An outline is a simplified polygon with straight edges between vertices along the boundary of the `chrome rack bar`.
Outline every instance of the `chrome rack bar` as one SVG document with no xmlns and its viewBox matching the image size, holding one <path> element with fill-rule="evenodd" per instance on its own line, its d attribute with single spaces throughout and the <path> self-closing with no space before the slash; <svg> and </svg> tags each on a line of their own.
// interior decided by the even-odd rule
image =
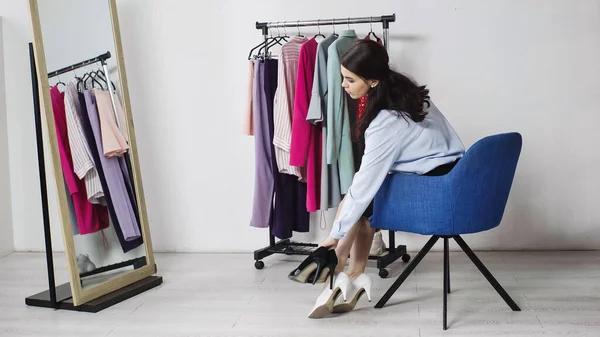
<svg viewBox="0 0 600 337">
<path fill-rule="evenodd" d="M 395 22 L 396 18 L 395 14 L 390 15 L 386 15 L 370 17 L 338 18 L 332 19 L 307 20 L 274 22 L 256 22 L 256 29 L 284 27 L 298 27 L 313 26 L 332 25 L 351 24 L 374 23 L 382 22 L 385 28 L 389 28 L 389 22 Z"/>
</svg>

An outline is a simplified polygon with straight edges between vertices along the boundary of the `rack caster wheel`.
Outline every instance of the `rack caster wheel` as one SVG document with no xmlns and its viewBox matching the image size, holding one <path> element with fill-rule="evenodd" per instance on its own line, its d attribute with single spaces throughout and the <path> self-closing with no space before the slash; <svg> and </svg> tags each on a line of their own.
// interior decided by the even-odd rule
<svg viewBox="0 0 600 337">
<path fill-rule="evenodd" d="M 256 260 L 254 265 L 256 269 L 260 270 L 264 268 L 264 266 L 265 266 L 263 261 L 258 260 L 257 262 Z"/>
<path fill-rule="evenodd" d="M 389 274 L 388 270 L 386 269 L 380 269 L 379 272 L 379 276 L 382 278 L 386 278 Z"/>
<path fill-rule="evenodd" d="M 409 254 L 404 254 L 402 257 L 402 261 L 406 263 L 410 261 L 411 257 Z"/>
<path fill-rule="evenodd" d="M 291 247 L 287 247 L 284 249 L 284 253 L 287 255 L 292 255 L 294 253 L 294 249 Z"/>
</svg>

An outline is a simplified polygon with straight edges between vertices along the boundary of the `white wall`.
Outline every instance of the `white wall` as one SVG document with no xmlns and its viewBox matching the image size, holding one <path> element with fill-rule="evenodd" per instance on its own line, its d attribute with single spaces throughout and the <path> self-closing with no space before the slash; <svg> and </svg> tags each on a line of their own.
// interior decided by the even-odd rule
<svg viewBox="0 0 600 337">
<path fill-rule="evenodd" d="M 306 0 L 300 7 L 291 2 L 270 0 L 249 2 L 230 0 L 206 6 L 190 1 L 118 0 L 124 49 L 153 241 L 157 251 L 251 251 L 267 244 L 267 231 L 248 226 L 252 204 L 254 155 L 253 139 L 239 133 L 244 104 L 248 50 L 261 40 L 260 32 L 253 27 L 256 21 L 315 19 L 315 7 L 320 18 L 397 14 L 397 22 L 391 24 L 391 56 L 395 66 L 430 87 L 434 100 L 457 129 L 467 147 L 488 134 L 519 130 L 524 136 L 524 148 L 504 221 L 498 229 L 465 238 L 476 249 L 600 249 L 600 212 L 595 204 L 600 198 L 600 179 L 596 173 L 600 160 L 597 150 L 600 96 L 600 1 L 547 0 L 543 9 L 537 0 L 376 1 L 366 9 L 362 0 L 330 1 Z M 6 42 L 7 100 L 15 246 L 16 250 L 42 250 L 43 244 L 38 201 L 29 197 L 39 194 L 37 174 L 26 44 L 29 34 L 25 0 L 0 0 L 2 14 L 9 18 L 14 37 Z M 426 238 L 399 233 L 397 241 L 416 251 Z M 315 241 L 329 233 L 333 212 L 328 213 L 328 229 L 297 236 Z M 366 34 L 368 25 L 351 26 Z"/>
<path fill-rule="evenodd" d="M 15 250 L 25 251 L 30 250 L 42 251 L 44 247 L 44 236 L 42 220 L 35 129 L 31 85 L 28 43 L 32 40 L 27 1 L 23 0 L 14 1 L 10 0 L 0 0 L 0 12 L 3 17 L 3 43 L 5 68 L 6 102 L 11 190 L 14 243 Z M 51 221 L 53 245 L 57 250 L 62 250 L 62 242 L 56 207 L 51 209 Z M 49 200 L 55 205 L 55 193 L 53 189 L 49 191 Z M 50 167 L 48 161 L 45 167 Z"/>
<path fill-rule="evenodd" d="M 2 17 L 0 17 L 0 258 L 13 251 L 14 246 L 13 239 L 11 197 L 10 178 L 8 152 L 8 144 L 6 110 L 5 88 L 4 79 L 4 55 L 2 41 Z"/>
</svg>

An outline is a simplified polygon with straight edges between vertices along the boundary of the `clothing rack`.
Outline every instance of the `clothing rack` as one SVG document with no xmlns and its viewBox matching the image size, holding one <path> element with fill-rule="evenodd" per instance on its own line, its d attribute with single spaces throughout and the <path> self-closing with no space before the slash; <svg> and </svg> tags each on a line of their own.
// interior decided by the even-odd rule
<svg viewBox="0 0 600 337">
<path fill-rule="evenodd" d="M 396 18 L 395 14 L 379 16 L 307 20 L 268 22 L 256 22 L 255 28 L 262 31 L 264 43 L 265 55 L 268 55 L 268 47 L 269 29 L 274 28 L 289 28 L 298 27 L 336 25 L 365 24 L 381 23 L 383 30 L 383 42 L 385 47 L 389 52 L 389 22 L 395 22 Z M 271 231 L 273 218 L 273 214 L 271 214 L 271 222 L 269 226 L 269 246 L 254 251 L 255 268 L 260 269 L 264 268 L 264 262 L 261 260 L 273 254 L 300 255 L 308 255 L 319 245 L 311 243 L 292 242 L 290 239 L 281 240 L 276 242 L 275 238 Z M 376 260 L 379 271 L 379 276 L 382 278 L 388 277 L 389 273 L 386 267 L 400 258 L 405 262 L 409 262 L 410 258 L 405 245 L 399 245 L 396 247 L 394 231 L 389 231 L 389 247 L 385 253 L 380 256 L 369 256 L 369 260 Z"/>
<path fill-rule="evenodd" d="M 70 72 L 76 69 L 99 62 L 103 67 L 107 82 L 111 83 L 110 79 L 107 65 L 106 60 L 112 56 L 109 50 L 107 52 L 96 57 L 85 60 L 71 65 L 52 72 L 48 73 L 48 78 L 55 77 L 65 73 Z M 116 102 L 114 98 L 115 93 L 113 89 L 110 84 L 108 86 L 110 94 L 111 102 L 115 116 L 116 122 L 119 129 L 123 130 L 123 126 L 120 124 L 120 120 L 117 115 L 117 109 Z"/>
<path fill-rule="evenodd" d="M 389 31 L 389 22 L 395 22 L 396 18 L 395 13 L 391 15 L 385 15 L 374 17 L 360 17 L 348 18 L 328 19 L 306 20 L 275 22 L 256 22 L 256 29 L 261 29 L 265 44 L 265 54 L 266 54 L 268 34 L 269 28 L 288 28 L 312 26 L 340 25 L 361 24 L 367 23 L 371 24 L 376 23 L 382 23 L 383 29 L 383 36 L 384 46 L 388 49 Z"/>
<path fill-rule="evenodd" d="M 107 59 L 111 58 L 111 54 L 108 50 L 107 52 L 96 57 L 68 66 L 52 72 L 48 73 L 48 78 L 52 78 L 65 73 L 70 72 L 76 69 L 89 65 L 99 62 L 105 65 Z"/>
<path fill-rule="evenodd" d="M 40 181 L 43 224 L 45 241 L 45 250 L 48 279 L 48 290 L 25 298 L 26 305 L 58 309 L 90 312 L 94 313 L 139 294 L 162 283 L 162 278 L 150 278 L 135 283 L 110 294 L 105 295 L 95 300 L 76 307 L 72 302 L 70 284 L 66 283 L 56 287 L 55 281 L 52 244 L 45 169 L 45 165 L 39 88 L 33 43 L 29 43 L 30 65 L 37 146 L 38 166 Z M 107 82 L 111 83 L 106 66 L 106 59 L 111 58 L 110 51 L 96 57 L 76 63 L 67 67 L 48 73 L 48 79 L 64 73 L 92 64 L 99 62 L 104 66 Z M 146 257 L 142 257 L 98 268 L 92 271 L 80 274 L 80 278 L 126 267 L 131 266 L 137 269 L 146 265 Z M 158 267 L 154 266 L 155 272 Z"/>
</svg>

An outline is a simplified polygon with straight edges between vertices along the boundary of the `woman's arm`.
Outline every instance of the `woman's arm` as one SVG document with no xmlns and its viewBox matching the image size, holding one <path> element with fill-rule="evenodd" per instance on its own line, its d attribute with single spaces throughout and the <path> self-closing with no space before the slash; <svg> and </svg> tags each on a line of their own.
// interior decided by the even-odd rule
<svg viewBox="0 0 600 337">
<path fill-rule="evenodd" d="M 359 171 L 355 175 L 351 187 L 340 205 L 329 238 L 338 240 L 344 238 L 353 225 L 356 224 L 377 193 L 393 164 L 397 159 L 402 149 L 403 138 L 409 125 L 403 118 L 383 110 L 373 121 L 365 133 L 365 150 Z"/>
</svg>

